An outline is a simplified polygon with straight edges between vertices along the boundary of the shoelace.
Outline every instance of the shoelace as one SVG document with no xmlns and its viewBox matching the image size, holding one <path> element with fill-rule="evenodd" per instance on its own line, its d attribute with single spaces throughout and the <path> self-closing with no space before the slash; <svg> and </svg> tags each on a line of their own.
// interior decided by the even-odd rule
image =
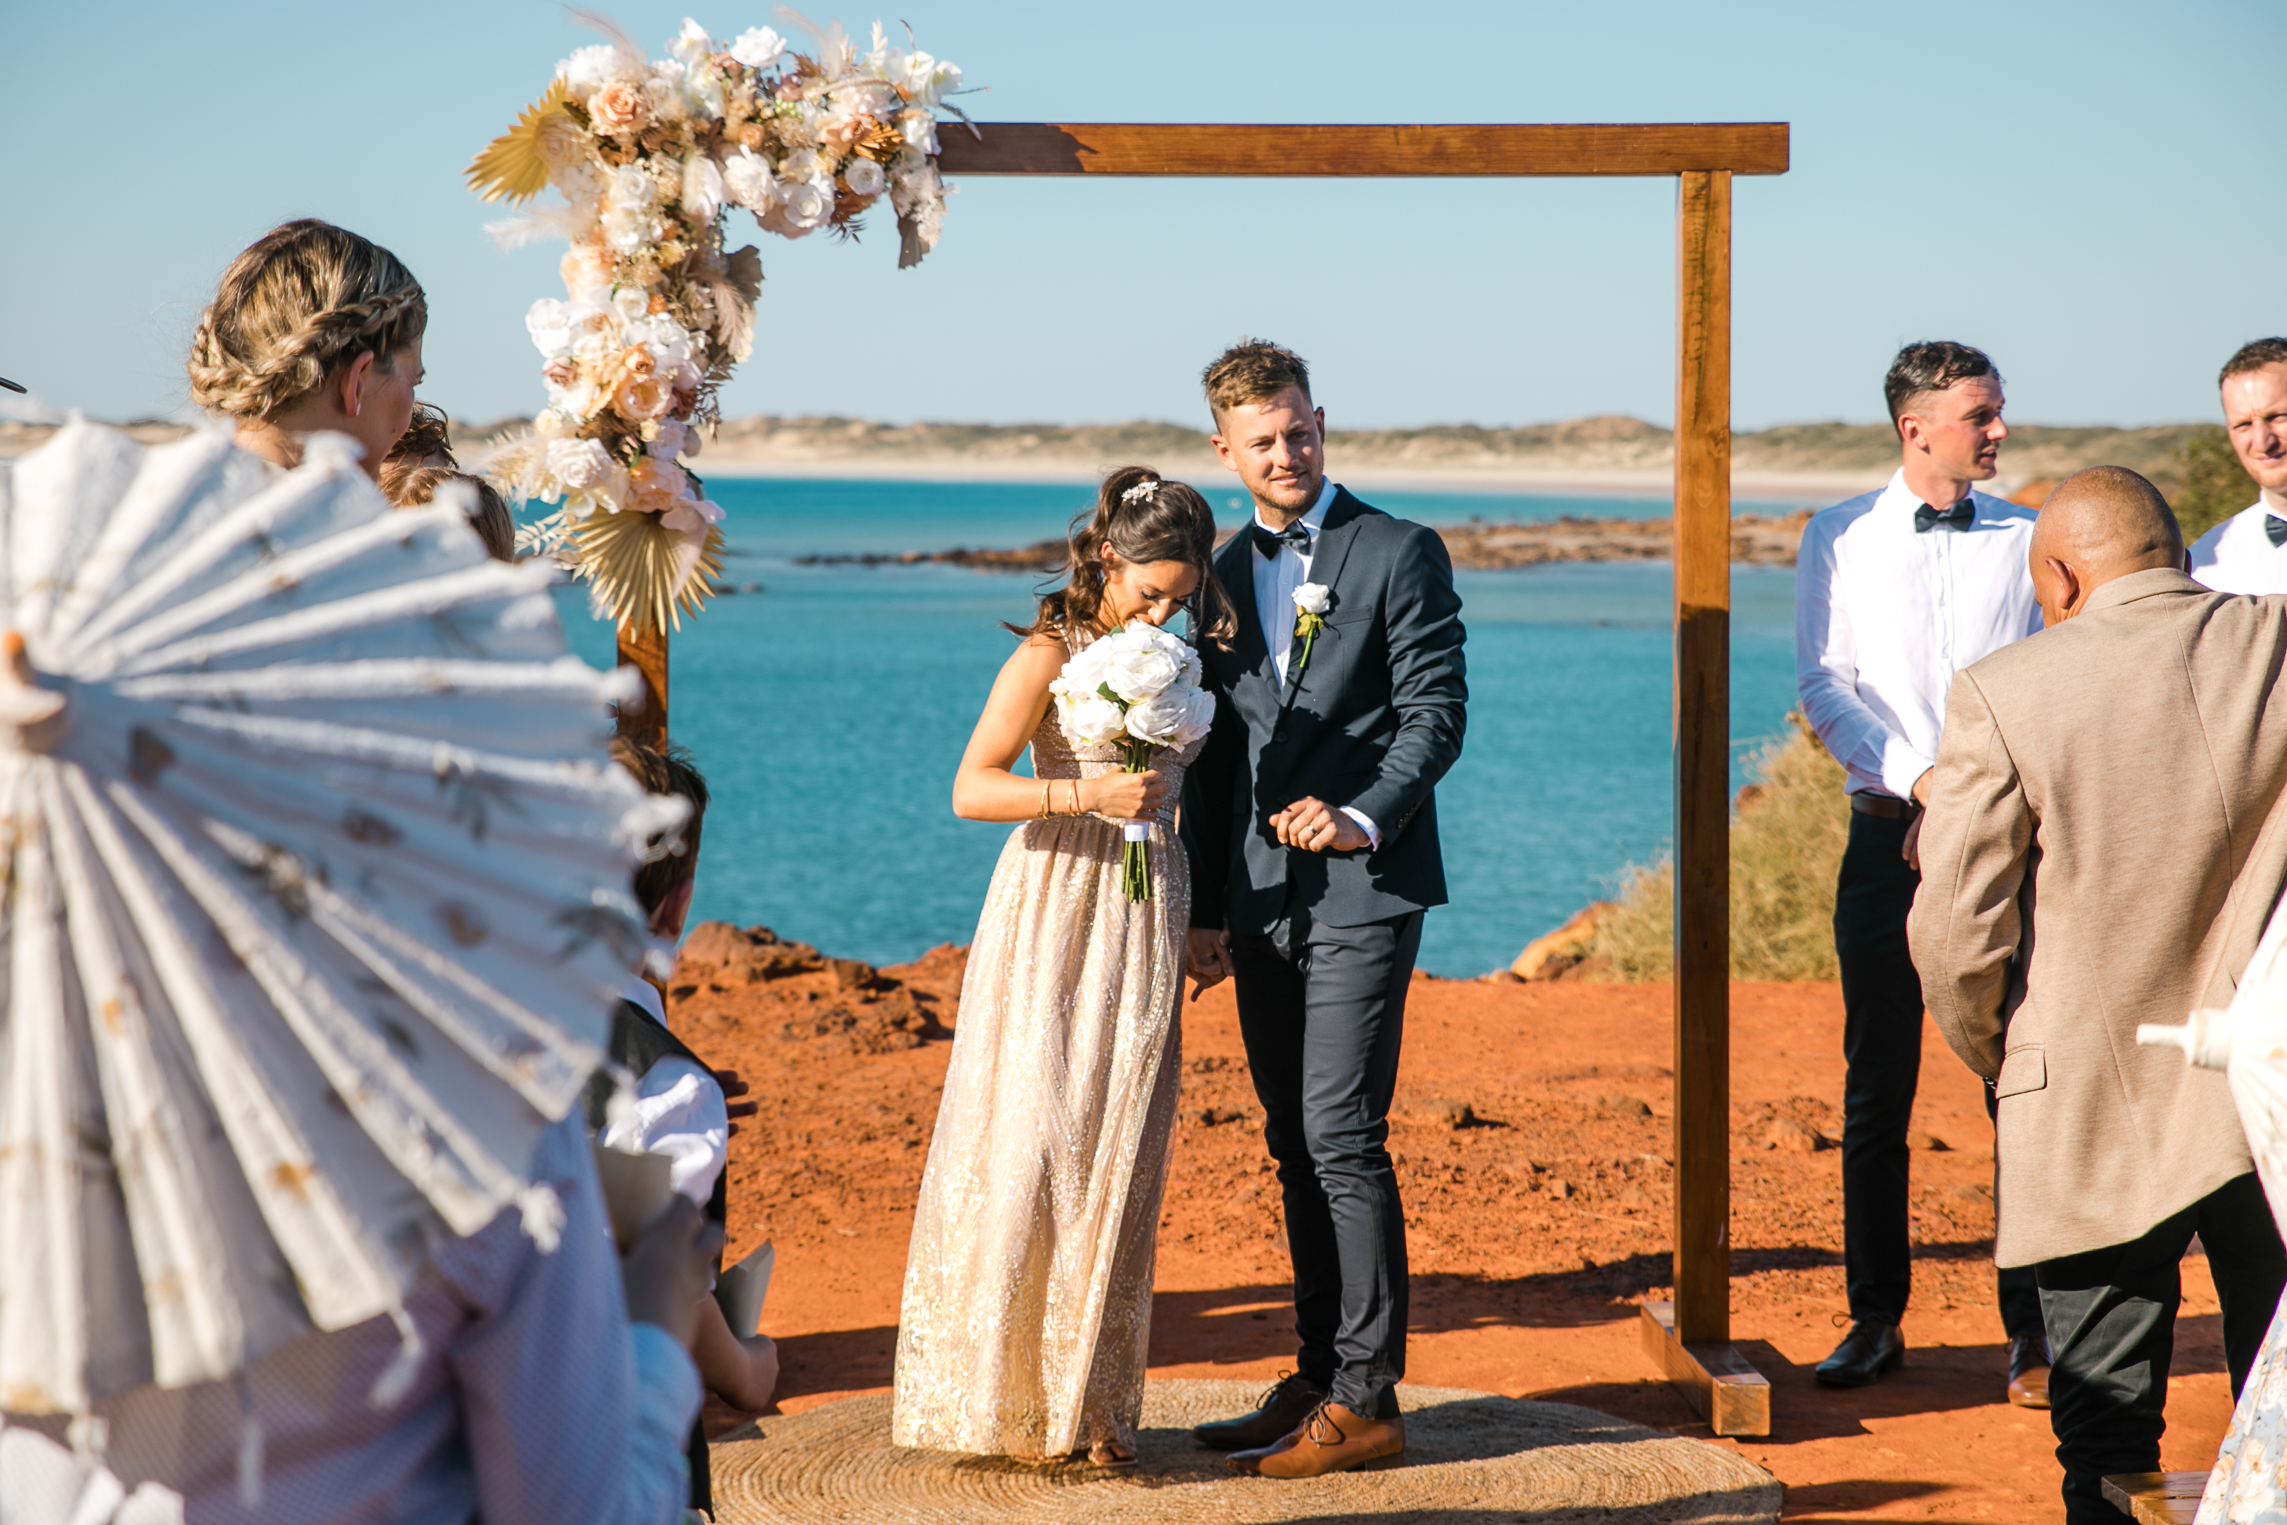
<svg viewBox="0 0 2287 1525">
<path fill-rule="evenodd" d="M 1322 1399 L 1305 1422 L 1305 1436 L 1312 1444 L 1324 1447 L 1342 1444 L 1348 1437 L 1328 1414 L 1331 1398 Z M 1330 1441 L 1320 1434 L 1320 1427 L 1322 1423 L 1326 1430 L 1331 1431 L 1333 1437 Z"/>
<path fill-rule="evenodd" d="M 1298 1374 L 1291 1370 L 1282 1370 L 1272 1384 L 1258 1401 L 1257 1409 L 1267 1408 Z"/>
</svg>

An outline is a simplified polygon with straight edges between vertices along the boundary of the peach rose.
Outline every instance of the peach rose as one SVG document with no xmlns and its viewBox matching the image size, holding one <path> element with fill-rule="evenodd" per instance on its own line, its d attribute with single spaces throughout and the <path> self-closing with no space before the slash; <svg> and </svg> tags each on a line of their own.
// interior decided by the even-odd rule
<svg viewBox="0 0 2287 1525">
<path fill-rule="evenodd" d="M 654 374 L 640 377 L 632 377 L 621 384 L 614 398 L 616 408 L 625 417 L 637 423 L 667 414 L 674 400 L 674 390 L 668 378 Z"/>
<path fill-rule="evenodd" d="M 655 361 L 651 354 L 641 346 L 632 346 L 621 356 L 620 363 L 630 378 L 641 378 L 650 376 L 655 369 Z"/>
<path fill-rule="evenodd" d="M 641 89 L 624 81 L 613 81 L 596 92 L 587 104 L 596 130 L 623 138 L 638 133 L 648 120 L 649 114 Z"/>
</svg>

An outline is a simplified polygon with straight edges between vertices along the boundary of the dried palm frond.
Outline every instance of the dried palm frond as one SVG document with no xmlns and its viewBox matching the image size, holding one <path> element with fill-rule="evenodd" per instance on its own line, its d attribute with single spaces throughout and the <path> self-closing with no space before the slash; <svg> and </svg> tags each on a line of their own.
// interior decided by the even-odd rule
<svg viewBox="0 0 2287 1525">
<path fill-rule="evenodd" d="M 569 532 L 578 573 L 590 581 L 596 599 L 624 638 L 651 630 L 680 629 L 680 613 L 700 613 L 707 593 L 721 572 L 722 534 L 710 524 L 702 540 L 667 528 L 657 515 L 630 510 L 615 513 L 597 512 Z"/>
<path fill-rule="evenodd" d="M 547 186 L 549 171 L 538 151 L 539 132 L 549 115 L 563 109 L 571 97 L 563 80 L 558 78 L 544 95 L 523 113 L 509 130 L 494 140 L 471 163 L 465 172 L 470 187 L 487 202 L 504 199 L 520 203 L 530 199 Z"/>
</svg>

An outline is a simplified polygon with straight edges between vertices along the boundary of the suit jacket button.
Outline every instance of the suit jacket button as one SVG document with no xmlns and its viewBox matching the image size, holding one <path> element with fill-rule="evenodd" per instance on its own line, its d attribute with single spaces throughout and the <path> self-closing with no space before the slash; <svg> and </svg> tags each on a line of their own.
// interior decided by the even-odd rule
<svg viewBox="0 0 2287 1525">
<path fill-rule="evenodd" d="M 1286 734 L 1286 730 L 1284 726 L 1275 727 L 1270 738 L 1274 742 L 1282 742 L 1285 738 Z"/>
</svg>

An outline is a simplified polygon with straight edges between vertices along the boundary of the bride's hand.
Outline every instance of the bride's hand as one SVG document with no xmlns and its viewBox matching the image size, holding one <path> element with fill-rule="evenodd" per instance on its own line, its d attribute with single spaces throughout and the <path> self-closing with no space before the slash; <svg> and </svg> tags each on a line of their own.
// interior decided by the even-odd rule
<svg viewBox="0 0 2287 1525">
<path fill-rule="evenodd" d="M 1170 793 L 1168 780 L 1155 769 L 1139 773 L 1118 773 L 1103 775 L 1087 782 L 1087 807 L 1098 815 L 1118 820 L 1139 820 L 1155 816 Z"/>
</svg>

